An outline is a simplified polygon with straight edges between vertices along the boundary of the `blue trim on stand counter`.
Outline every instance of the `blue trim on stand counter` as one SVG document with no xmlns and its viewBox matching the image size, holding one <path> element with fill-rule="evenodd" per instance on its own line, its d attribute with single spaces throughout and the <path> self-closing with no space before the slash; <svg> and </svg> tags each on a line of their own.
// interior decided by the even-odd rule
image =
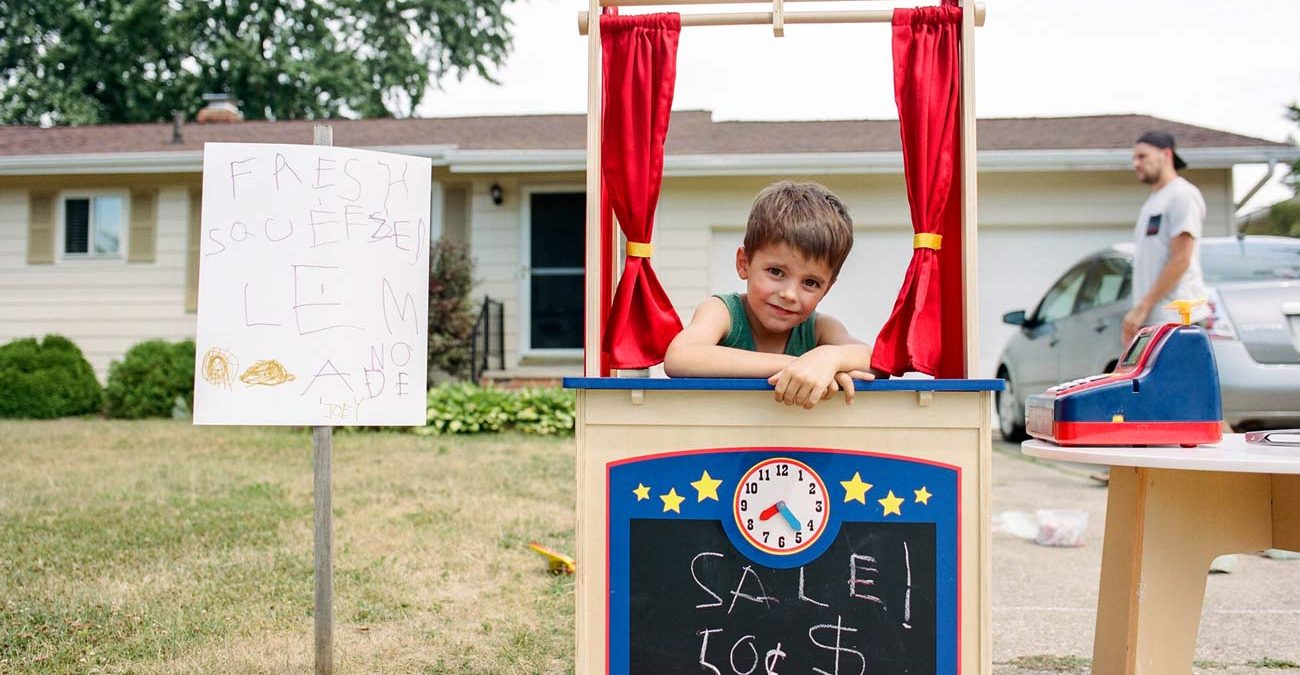
<svg viewBox="0 0 1300 675">
<path fill-rule="evenodd" d="M 562 386 L 567 389 L 612 390 L 669 390 L 692 391 L 770 391 L 775 388 L 764 379 L 756 378 L 612 378 L 564 377 Z M 948 391 L 955 392 L 1002 391 L 1006 388 L 1004 380 L 998 379 L 887 379 L 871 381 L 855 381 L 855 391 Z"/>
</svg>

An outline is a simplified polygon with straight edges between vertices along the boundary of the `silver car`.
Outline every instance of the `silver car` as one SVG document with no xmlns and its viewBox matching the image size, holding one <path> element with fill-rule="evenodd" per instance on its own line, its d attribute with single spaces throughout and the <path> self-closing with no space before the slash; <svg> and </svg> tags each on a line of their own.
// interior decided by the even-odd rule
<svg viewBox="0 0 1300 675">
<path fill-rule="evenodd" d="M 1300 426 L 1300 239 L 1263 236 L 1202 238 L 1201 261 L 1213 314 L 1208 328 L 1218 367 L 1225 421 L 1236 430 Z M 1054 283 L 1032 312 L 1017 311 L 1004 314 L 1003 321 L 1021 328 L 1008 342 L 999 359 L 998 376 L 1006 380 L 1006 390 L 998 393 L 997 406 L 1001 435 L 1008 440 L 1025 439 L 1025 399 L 1059 383 L 1113 370 L 1119 354 L 1123 316 L 1130 307 L 1132 244 L 1121 244 L 1095 252 L 1077 263 Z"/>
</svg>

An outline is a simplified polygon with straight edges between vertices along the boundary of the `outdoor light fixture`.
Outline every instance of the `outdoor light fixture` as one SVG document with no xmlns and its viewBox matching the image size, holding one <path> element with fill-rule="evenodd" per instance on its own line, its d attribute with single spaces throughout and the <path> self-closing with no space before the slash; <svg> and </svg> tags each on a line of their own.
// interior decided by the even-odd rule
<svg viewBox="0 0 1300 675">
<path fill-rule="evenodd" d="M 503 202 L 503 189 L 499 184 L 493 183 L 489 189 L 489 194 L 494 205 L 500 206 Z"/>
</svg>

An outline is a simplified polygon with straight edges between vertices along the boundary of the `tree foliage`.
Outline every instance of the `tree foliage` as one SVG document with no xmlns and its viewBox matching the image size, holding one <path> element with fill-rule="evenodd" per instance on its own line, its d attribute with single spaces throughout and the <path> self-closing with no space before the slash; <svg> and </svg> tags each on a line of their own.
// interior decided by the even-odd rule
<svg viewBox="0 0 1300 675">
<path fill-rule="evenodd" d="M 1300 237 L 1300 200 L 1292 199 L 1277 203 L 1270 207 L 1266 216 L 1252 219 L 1242 229 L 1243 233 L 1281 236 Z"/>
<path fill-rule="evenodd" d="M 191 114 L 200 106 L 202 93 L 225 92 L 237 98 L 247 119 L 292 119 L 349 116 L 374 117 L 410 114 L 428 88 L 446 77 L 474 74 L 493 82 L 491 70 L 502 63 L 510 48 L 509 21 L 502 11 L 508 0 L 39 0 L 0 0 L 0 123 L 83 124 L 169 120 L 176 109 Z"/>
</svg>

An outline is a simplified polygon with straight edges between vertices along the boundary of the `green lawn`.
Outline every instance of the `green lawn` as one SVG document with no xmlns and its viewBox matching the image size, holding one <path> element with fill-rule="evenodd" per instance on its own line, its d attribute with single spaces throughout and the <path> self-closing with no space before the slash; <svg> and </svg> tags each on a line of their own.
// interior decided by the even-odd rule
<svg viewBox="0 0 1300 675">
<path fill-rule="evenodd" d="M 126 422 L 70 419 L 51 422 L 0 422 L 0 673 L 310 673 L 313 660 L 312 483 L 310 430 L 272 428 L 199 428 L 173 421 Z M 573 580 L 546 575 L 544 561 L 525 547 L 533 539 L 573 553 L 573 440 L 511 436 L 440 438 L 391 433 L 335 432 L 334 449 L 336 671 L 340 673 L 565 673 L 573 671 Z"/>
</svg>

